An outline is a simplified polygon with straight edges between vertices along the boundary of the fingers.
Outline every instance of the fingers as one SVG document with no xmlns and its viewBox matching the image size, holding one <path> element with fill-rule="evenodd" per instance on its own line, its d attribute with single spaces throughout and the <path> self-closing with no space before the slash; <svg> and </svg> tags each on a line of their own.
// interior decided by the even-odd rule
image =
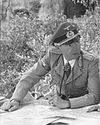
<svg viewBox="0 0 100 125">
<path fill-rule="evenodd" d="M 49 105 L 50 103 L 51 105 L 54 99 L 54 97 L 52 97 L 48 98 Z"/>
<path fill-rule="evenodd" d="M 54 106 L 56 106 L 55 102 L 53 98 L 52 98 L 50 99 L 49 100 L 49 105 Z"/>
<path fill-rule="evenodd" d="M 91 107 L 86 111 L 89 112 L 96 111 L 100 111 L 100 109 L 99 105 L 95 105 Z"/>
<path fill-rule="evenodd" d="M 8 101 L 4 103 L 1 107 L 2 110 L 8 111 L 9 108 L 10 110 L 11 105 L 10 101 Z"/>
<path fill-rule="evenodd" d="M 49 101 L 49 104 L 52 105 L 53 105 L 53 101 Z"/>
<path fill-rule="evenodd" d="M 54 102 L 49 102 L 50 105 L 55 107 L 56 105 L 55 106 Z"/>
<path fill-rule="evenodd" d="M 53 105 L 53 101 L 54 103 L 53 99 L 50 99 L 49 102 L 50 105 Z"/>
<path fill-rule="evenodd" d="M 17 102 L 12 102 L 8 101 L 4 103 L 1 107 L 1 109 L 5 111 L 10 111 L 8 112 L 13 111 L 19 108 L 19 103 Z"/>
<path fill-rule="evenodd" d="M 12 103 L 12 105 L 8 111 L 10 112 L 11 111 L 17 110 L 19 107 L 19 102 L 15 101 L 10 103 Z"/>
<path fill-rule="evenodd" d="M 18 106 L 14 106 L 12 107 L 8 110 L 9 112 L 14 111 L 18 109 Z"/>
</svg>

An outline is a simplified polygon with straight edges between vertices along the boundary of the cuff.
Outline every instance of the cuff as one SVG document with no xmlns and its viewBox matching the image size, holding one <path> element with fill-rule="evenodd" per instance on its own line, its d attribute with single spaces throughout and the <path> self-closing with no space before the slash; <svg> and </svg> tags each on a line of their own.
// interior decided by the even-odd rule
<svg viewBox="0 0 100 125">
<path fill-rule="evenodd" d="M 10 102 L 18 102 L 20 104 L 21 101 L 17 99 L 13 98 L 14 99 L 10 99 Z"/>
</svg>

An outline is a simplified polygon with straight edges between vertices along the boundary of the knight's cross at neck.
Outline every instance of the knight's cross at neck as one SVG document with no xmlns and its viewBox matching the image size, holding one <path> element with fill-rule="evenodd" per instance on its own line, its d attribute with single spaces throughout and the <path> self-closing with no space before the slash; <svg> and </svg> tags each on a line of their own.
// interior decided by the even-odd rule
<svg viewBox="0 0 100 125">
<path fill-rule="evenodd" d="M 75 59 L 69 60 L 71 61 L 67 61 L 65 57 L 63 57 L 64 59 L 64 65 L 66 65 L 66 63 L 69 63 L 71 67 L 71 70 L 73 68 L 75 63 Z"/>
</svg>

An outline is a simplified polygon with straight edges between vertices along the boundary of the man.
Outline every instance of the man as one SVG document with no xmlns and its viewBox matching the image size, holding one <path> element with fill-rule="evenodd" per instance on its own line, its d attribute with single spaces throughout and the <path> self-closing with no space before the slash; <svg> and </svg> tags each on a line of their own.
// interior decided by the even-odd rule
<svg viewBox="0 0 100 125">
<path fill-rule="evenodd" d="M 2 107 L 3 110 L 12 111 L 18 109 L 20 105 L 20 103 L 23 99 L 27 93 L 30 88 L 34 85 L 46 74 L 50 71 L 51 71 L 52 80 L 52 84 L 56 85 L 56 92 L 53 97 L 52 96 L 49 100 L 49 104 L 53 106 L 57 107 L 61 109 L 72 108 L 78 108 L 91 105 L 96 104 L 99 102 L 99 91 L 100 93 L 99 86 L 99 61 L 91 55 L 87 53 L 82 52 L 80 48 L 80 36 L 79 34 L 77 25 L 73 23 L 69 23 L 67 22 L 60 25 L 55 33 L 52 38 L 50 43 L 50 47 L 46 55 L 40 60 L 30 69 L 23 75 L 21 79 L 17 85 L 15 90 L 9 102 L 4 103 Z"/>
</svg>

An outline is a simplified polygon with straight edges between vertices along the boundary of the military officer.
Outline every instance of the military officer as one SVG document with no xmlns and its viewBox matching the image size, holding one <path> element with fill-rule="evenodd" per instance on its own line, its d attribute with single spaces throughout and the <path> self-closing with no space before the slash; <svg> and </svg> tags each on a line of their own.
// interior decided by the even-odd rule
<svg viewBox="0 0 100 125">
<path fill-rule="evenodd" d="M 20 103 L 23 99 L 31 87 L 37 83 L 40 79 L 50 71 L 51 72 L 52 80 L 52 84 L 56 85 L 56 94 L 49 99 L 49 104 L 53 106 L 55 106 L 61 109 L 72 108 L 78 108 L 91 105 L 96 104 L 99 102 L 99 94 L 100 90 L 99 83 L 99 60 L 92 55 L 88 54 L 90 53 L 84 52 L 82 51 L 80 45 L 80 38 L 78 26 L 74 23 L 65 22 L 60 25 L 54 34 L 50 42 L 50 47 L 48 50 L 47 54 L 40 60 L 30 69 L 24 73 L 24 74 L 17 85 L 15 90 L 10 100 L 2 105 L 2 109 L 4 110 L 11 111 L 18 109 L 20 105 Z"/>
</svg>

